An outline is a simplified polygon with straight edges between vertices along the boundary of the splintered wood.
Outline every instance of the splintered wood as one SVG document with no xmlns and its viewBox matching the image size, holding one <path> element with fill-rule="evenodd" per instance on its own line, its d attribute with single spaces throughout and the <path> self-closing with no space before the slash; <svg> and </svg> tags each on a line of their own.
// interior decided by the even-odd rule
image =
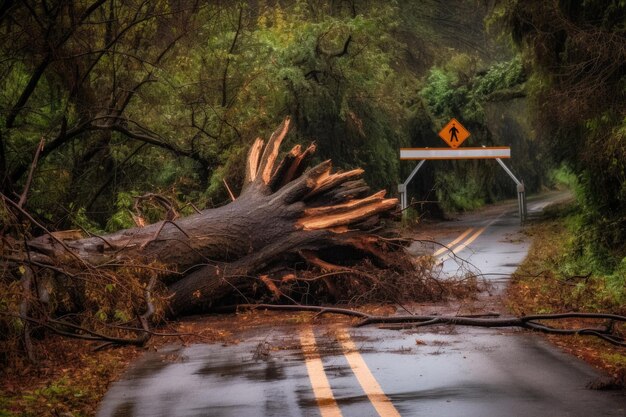
<svg viewBox="0 0 626 417">
<path fill-rule="evenodd" d="M 394 208 L 397 204 L 397 199 L 384 199 L 386 192 L 383 190 L 367 198 L 351 200 L 345 203 L 329 206 L 306 209 L 304 213 L 304 217 L 298 220 L 297 224 L 305 230 L 313 230 L 348 225 L 364 220 L 380 212 L 387 211 Z"/>
<path fill-rule="evenodd" d="M 250 149 L 247 160 L 246 172 L 245 177 L 246 182 L 252 182 L 256 179 L 259 162 L 260 155 L 263 148 L 264 142 L 261 138 L 257 138 L 254 142 Z"/>
<path fill-rule="evenodd" d="M 273 133 L 266 146 L 260 161 L 258 169 L 259 170 L 258 175 L 260 175 L 263 182 L 267 185 L 270 183 L 272 171 L 280 149 L 282 142 L 288 131 L 290 123 L 290 119 L 288 117 L 282 124 L 280 128 Z"/>
</svg>

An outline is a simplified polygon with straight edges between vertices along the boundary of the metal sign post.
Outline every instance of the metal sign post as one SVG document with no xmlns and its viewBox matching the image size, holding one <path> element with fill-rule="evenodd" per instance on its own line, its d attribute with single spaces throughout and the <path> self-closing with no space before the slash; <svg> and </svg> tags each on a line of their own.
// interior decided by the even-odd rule
<svg viewBox="0 0 626 417">
<path fill-rule="evenodd" d="M 425 162 L 425 160 L 421 160 L 408 177 L 403 183 L 398 185 L 398 190 L 400 194 L 401 211 L 404 211 L 408 207 L 407 194 L 407 187 L 409 183 L 415 175 Z"/>
<path fill-rule="evenodd" d="M 521 223 L 525 221 L 527 214 L 526 198 L 525 187 L 522 181 L 519 181 L 508 167 L 504 163 L 500 158 L 496 158 L 496 160 L 517 185 L 518 201 L 518 207 Z"/>
</svg>

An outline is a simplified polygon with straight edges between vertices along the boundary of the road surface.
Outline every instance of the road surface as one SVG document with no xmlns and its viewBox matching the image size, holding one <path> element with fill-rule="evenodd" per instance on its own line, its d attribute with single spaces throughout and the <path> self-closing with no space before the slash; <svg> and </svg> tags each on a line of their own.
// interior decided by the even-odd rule
<svg viewBox="0 0 626 417">
<path fill-rule="evenodd" d="M 285 416 L 357 417 L 432 416 L 444 417 L 547 416 L 561 417 L 626 416 L 626 397 L 622 391 L 598 391 L 587 389 L 585 385 L 602 375 L 583 362 L 560 352 L 537 335 L 521 331 L 443 326 L 402 331 L 373 328 L 350 328 L 340 322 L 321 325 L 264 325 L 239 337 L 245 341 L 235 345 L 207 344 L 183 347 L 174 346 L 146 355 L 128 371 L 124 378 L 111 386 L 100 407 L 97 417 Z M 436 254 L 440 262 L 440 272 L 443 276 L 470 271 L 480 273 L 494 284 L 494 298 L 503 289 L 508 276 L 525 256 L 529 242 L 520 232 L 514 204 L 505 204 L 448 224 L 437 233 L 446 247 L 429 242 L 415 244 L 410 248 L 416 255 L 423 253 Z M 552 197 L 529 202 L 529 213 L 538 212 Z"/>
</svg>

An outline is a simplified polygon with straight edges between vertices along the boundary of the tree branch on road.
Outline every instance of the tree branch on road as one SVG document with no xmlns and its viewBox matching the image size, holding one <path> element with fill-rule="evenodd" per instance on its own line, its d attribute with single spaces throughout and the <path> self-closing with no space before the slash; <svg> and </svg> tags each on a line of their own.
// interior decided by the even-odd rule
<svg viewBox="0 0 626 417">
<path fill-rule="evenodd" d="M 362 319 L 354 326 L 359 327 L 374 324 L 394 325 L 384 328 L 398 330 L 403 329 L 437 325 L 453 325 L 492 328 L 517 327 L 551 334 L 572 335 L 585 335 L 597 337 L 614 345 L 626 347 L 626 340 L 614 330 L 614 322 L 626 323 L 626 316 L 607 313 L 593 313 L 575 312 L 552 314 L 540 314 L 517 317 L 495 318 L 476 317 L 476 315 L 467 316 L 409 315 L 379 316 L 345 308 L 314 306 L 286 305 L 252 304 L 234 306 L 241 309 L 288 311 L 301 311 L 316 312 L 320 315 L 325 314 L 335 314 L 356 317 Z M 539 322 L 546 321 L 556 321 L 565 319 L 582 319 L 603 320 L 607 321 L 604 326 L 595 328 L 583 327 L 568 329 L 549 326 Z"/>
</svg>

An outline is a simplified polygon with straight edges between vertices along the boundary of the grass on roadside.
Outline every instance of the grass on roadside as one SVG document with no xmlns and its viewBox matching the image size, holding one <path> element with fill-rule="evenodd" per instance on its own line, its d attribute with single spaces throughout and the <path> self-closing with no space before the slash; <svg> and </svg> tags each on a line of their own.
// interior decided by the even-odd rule
<svg viewBox="0 0 626 417">
<path fill-rule="evenodd" d="M 624 288 L 616 284 L 619 280 L 620 268 L 610 271 L 601 267 L 601 262 L 595 262 L 580 256 L 580 252 L 575 250 L 580 244 L 576 229 L 576 208 L 570 205 L 551 208 L 543 219 L 533 222 L 525 231 L 534 239 L 528 257 L 515 273 L 507 294 L 508 306 L 515 315 L 543 314 L 574 311 L 601 312 L 620 314 L 626 313 L 624 302 Z M 577 356 L 598 367 L 603 369 L 623 383 L 626 375 L 626 353 L 624 348 L 616 347 L 598 339 L 585 336 L 561 336 L 549 335 L 549 339 L 564 350 Z M 584 322 L 573 320 L 563 325 L 579 325 Z M 626 328 L 622 325 L 620 331 L 626 333 Z"/>
</svg>

